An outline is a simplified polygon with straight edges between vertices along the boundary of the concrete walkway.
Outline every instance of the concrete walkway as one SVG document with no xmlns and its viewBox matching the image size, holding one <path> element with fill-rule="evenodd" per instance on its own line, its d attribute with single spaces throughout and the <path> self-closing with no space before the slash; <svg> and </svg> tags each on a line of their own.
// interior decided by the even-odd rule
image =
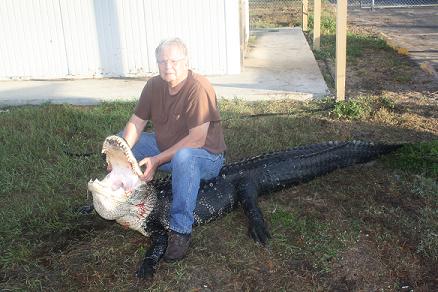
<svg viewBox="0 0 438 292">
<path fill-rule="evenodd" d="M 325 82 L 311 50 L 305 38 L 301 28 L 283 28 L 279 29 L 264 30 L 253 32 L 256 36 L 256 43 L 245 58 L 243 69 L 240 75 L 236 76 L 227 75 L 229 76 L 209 77 L 210 80 L 215 87 L 219 96 L 223 96 L 227 98 L 238 97 L 247 100 L 266 100 L 288 98 L 302 100 L 322 97 L 328 94 L 328 88 Z"/>
<path fill-rule="evenodd" d="M 328 93 L 328 89 L 308 44 L 300 28 L 282 28 L 284 29 L 266 30 L 255 32 L 257 36 L 256 41 L 245 59 L 244 67 L 240 75 L 208 76 L 216 91 L 218 96 L 229 99 L 238 98 L 251 101 L 258 100 L 268 100 L 289 98 L 302 100 L 322 97 Z M 45 80 L 13 81 L 0 81 L 0 106 L 32 104 L 40 104 L 45 102 L 84 105 L 96 104 L 102 101 L 127 100 L 134 100 L 138 98 L 145 84 L 145 79 L 112 78 L 108 79 Z"/>
</svg>

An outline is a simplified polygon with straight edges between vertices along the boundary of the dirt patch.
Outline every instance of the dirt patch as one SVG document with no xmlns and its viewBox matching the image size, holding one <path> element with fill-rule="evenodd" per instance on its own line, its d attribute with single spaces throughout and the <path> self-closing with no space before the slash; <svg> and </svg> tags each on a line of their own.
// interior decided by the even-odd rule
<svg viewBox="0 0 438 292">
<path fill-rule="evenodd" d="M 289 1 L 289 3 L 280 3 L 282 2 L 274 3 L 264 3 L 263 4 L 261 0 L 260 3 L 253 3 L 250 7 L 249 13 L 250 21 L 250 29 L 264 28 L 271 27 L 275 28 L 280 27 L 289 27 L 300 26 L 302 21 L 301 18 L 302 13 L 302 9 L 300 3 L 293 1 Z"/>
<path fill-rule="evenodd" d="M 438 22 L 436 18 L 438 7 L 433 6 L 431 7 L 423 7 L 380 9 L 372 11 L 361 9 L 353 9 L 349 11 L 349 22 L 357 26 L 370 28 L 382 35 L 386 39 L 390 46 L 404 54 L 406 54 L 419 65 L 425 63 L 433 70 L 438 70 L 438 38 L 436 34 L 436 29 Z M 438 78 L 437 72 L 430 74 L 435 74 L 435 78 Z"/>
<path fill-rule="evenodd" d="M 361 235 L 359 238 L 357 243 L 349 248 L 340 255 L 338 261 L 333 264 L 333 269 L 331 273 L 331 281 L 330 291 L 353 291 L 361 289 L 368 291 L 375 291 L 383 287 L 390 289 L 398 288 L 393 286 L 394 284 L 391 275 L 382 259 L 381 255 L 373 242 L 367 239 L 368 235 Z"/>
<path fill-rule="evenodd" d="M 403 93 L 410 95 L 417 94 L 420 92 L 437 100 L 438 83 L 435 78 L 421 69 L 419 65 L 412 60 L 407 56 L 395 54 L 391 49 L 383 49 L 379 50 L 366 48 L 362 50 L 360 58 L 355 58 L 347 63 L 346 93 L 347 97 L 353 97 L 367 93 L 381 94 L 386 91 L 392 92 Z M 335 60 L 328 59 L 317 61 L 326 78 L 327 83 L 332 86 L 332 90 L 334 93 L 335 67 Z M 370 36 L 378 37 L 378 34 L 371 29 L 367 30 L 361 28 L 357 31 L 365 31 Z M 350 26 L 354 32 L 354 26 L 350 25 Z"/>
</svg>

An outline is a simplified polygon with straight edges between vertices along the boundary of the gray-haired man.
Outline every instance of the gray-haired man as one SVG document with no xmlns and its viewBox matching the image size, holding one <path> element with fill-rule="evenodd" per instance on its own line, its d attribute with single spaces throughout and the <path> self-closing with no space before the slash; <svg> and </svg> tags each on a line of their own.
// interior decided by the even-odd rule
<svg viewBox="0 0 438 292">
<path fill-rule="evenodd" d="M 169 261 L 179 260 L 184 257 L 190 244 L 192 227 L 194 222 L 193 213 L 196 206 L 196 201 L 201 179 L 210 179 L 218 175 L 224 161 L 224 152 L 226 148 L 217 105 L 216 93 L 207 79 L 189 70 L 186 45 L 178 38 L 173 38 L 162 41 L 155 51 L 160 74 L 148 80 L 133 114 L 127 124 L 122 135 L 130 146 L 140 165 L 147 166 L 141 178 L 146 181 L 152 180 L 157 169 L 172 173 L 172 193 L 173 199 L 170 215 L 170 230 L 167 249 L 163 259 Z M 148 120 L 152 121 L 155 132 L 146 134 L 143 130 Z"/>
</svg>

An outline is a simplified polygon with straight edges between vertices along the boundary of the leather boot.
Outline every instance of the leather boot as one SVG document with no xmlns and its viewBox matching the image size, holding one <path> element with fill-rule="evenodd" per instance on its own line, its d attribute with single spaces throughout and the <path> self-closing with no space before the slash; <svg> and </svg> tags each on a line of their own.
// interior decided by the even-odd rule
<svg viewBox="0 0 438 292">
<path fill-rule="evenodd" d="M 167 262 L 171 262 L 181 260 L 186 254 L 191 242 L 191 234 L 182 234 L 171 230 L 169 233 L 168 242 L 167 248 L 164 256 L 164 260 Z"/>
</svg>

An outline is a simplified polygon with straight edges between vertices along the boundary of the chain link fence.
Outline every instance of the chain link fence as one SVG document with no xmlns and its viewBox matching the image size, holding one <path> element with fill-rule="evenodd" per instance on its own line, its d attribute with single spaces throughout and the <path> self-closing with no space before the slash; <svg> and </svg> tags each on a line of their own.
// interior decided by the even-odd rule
<svg viewBox="0 0 438 292">
<path fill-rule="evenodd" d="M 386 8 L 405 7 L 428 6 L 438 5 L 438 0 L 348 0 L 348 5 L 352 7 L 371 8 Z M 337 0 L 329 0 L 330 3 L 336 4 Z"/>
<path fill-rule="evenodd" d="M 249 0 L 249 6 L 250 30 L 261 28 L 286 27 L 301 26 L 302 20 L 302 0 Z M 372 8 L 403 7 L 428 6 L 438 6 L 438 0 L 348 0 L 349 7 Z M 313 8 L 313 0 L 308 0 L 308 9 L 310 13 Z M 337 0 L 327 0 L 327 3 L 336 4 Z"/>
<path fill-rule="evenodd" d="M 259 28 L 285 27 L 300 26 L 302 17 L 302 0 L 249 0 L 250 31 Z"/>
</svg>

